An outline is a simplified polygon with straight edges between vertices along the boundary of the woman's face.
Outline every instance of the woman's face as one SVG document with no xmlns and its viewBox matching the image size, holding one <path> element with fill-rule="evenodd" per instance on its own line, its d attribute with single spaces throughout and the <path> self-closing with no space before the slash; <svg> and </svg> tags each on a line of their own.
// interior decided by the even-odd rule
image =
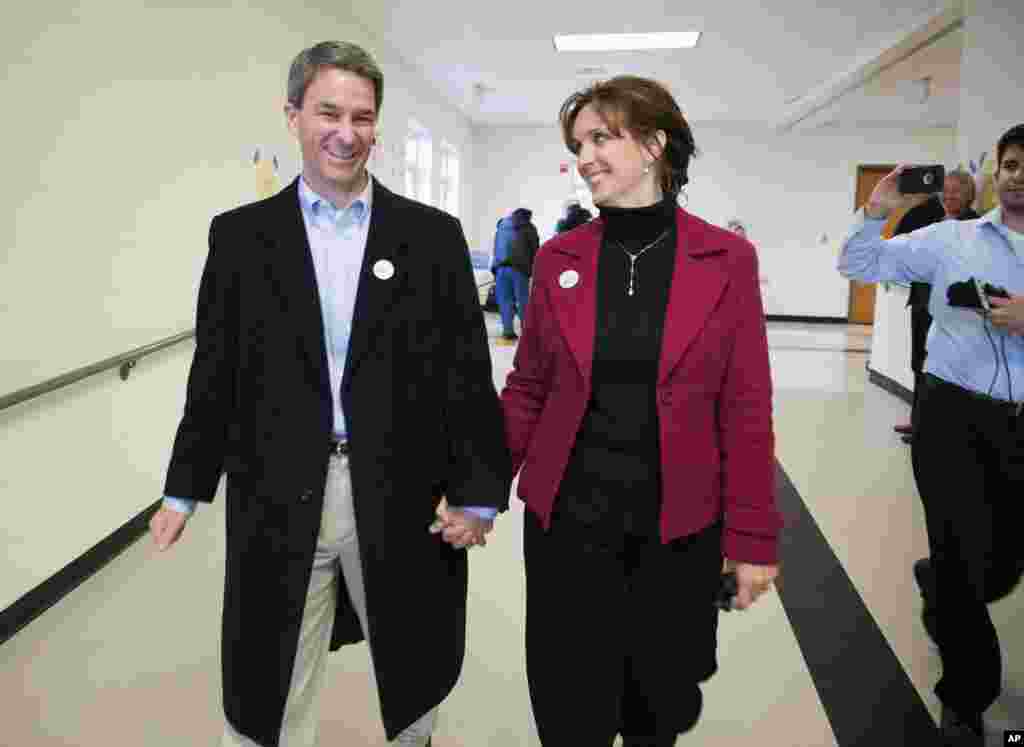
<svg viewBox="0 0 1024 747">
<path fill-rule="evenodd" d="M 657 182 L 657 170 L 654 166 L 654 156 L 639 144 L 625 128 L 620 135 L 614 135 L 605 121 L 591 105 L 587 104 L 578 113 L 572 130 L 573 146 L 578 158 L 577 169 L 591 190 L 595 204 L 616 207 L 640 207 L 653 204 L 661 200 L 662 194 Z M 643 172 L 650 165 L 648 173 Z"/>
</svg>

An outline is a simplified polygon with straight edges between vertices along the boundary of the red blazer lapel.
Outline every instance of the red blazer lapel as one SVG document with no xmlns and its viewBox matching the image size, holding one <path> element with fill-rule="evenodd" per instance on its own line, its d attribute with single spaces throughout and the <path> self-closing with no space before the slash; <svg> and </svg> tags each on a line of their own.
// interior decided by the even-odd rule
<svg viewBox="0 0 1024 747">
<path fill-rule="evenodd" d="M 703 328 L 708 318 L 728 284 L 728 277 L 720 262 L 707 260 L 708 256 L 725 252 L 725 247 L 709 243 L 711 233 L 705 223 L 678 208 L 677 213 L 677 250 L 666 315 L 659 368 L 658 383 L 664 384 L 689 347 Z"/>
<path fill-rule="evenodd" d="M 558 258 L 553 270 L 544 280 L 550 285 L 550 297 L 559 326 L 584 380 L 589 383 L 592 372 L 594 341 L 596 330 L 596 302 L 598 257 L 602 233 L 602 222 L 600 218 L 592 221 L 554 248 L 554 253 Z"/>
</svg>

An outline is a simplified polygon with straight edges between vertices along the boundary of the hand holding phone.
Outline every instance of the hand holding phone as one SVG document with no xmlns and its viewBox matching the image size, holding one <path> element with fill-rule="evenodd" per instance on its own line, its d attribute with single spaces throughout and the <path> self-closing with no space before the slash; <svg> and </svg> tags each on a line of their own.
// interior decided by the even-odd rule
<svg viewBox="0 0 1024 747">
<path fill-rule="evenodd" d="M 915 166 L 906 168 L 900 172 L 898 184 L 899 192 L 904 195 L 919 194 L 929 194 L 941 192 L 944 186 L 945 172 L 943 165 L 930 165 L 928 166 Z"/>
</svg>

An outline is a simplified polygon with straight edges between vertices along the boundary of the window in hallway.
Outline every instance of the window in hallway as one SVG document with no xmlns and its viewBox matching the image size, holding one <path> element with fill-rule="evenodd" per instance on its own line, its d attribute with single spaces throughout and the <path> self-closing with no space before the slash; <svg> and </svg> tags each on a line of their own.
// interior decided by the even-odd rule
<svg viewBox="0 0 1024 747">
<path fill-rule="evenodd" d="M 405 174 L 405 186 L 406 196 L 424 203 L 432 204 L 432 174 L 433 144 L 429 131 L 414 120 L 410 120 L 406 139 Z"/>
<path fill-rule="evenodd" d="M 460 169 L 459 153 L 453 144 L 442 140 L 440 150 L 439 207 L 454 216 L 459 218 L 460 183 L 459 185 Z"/>
</svg>

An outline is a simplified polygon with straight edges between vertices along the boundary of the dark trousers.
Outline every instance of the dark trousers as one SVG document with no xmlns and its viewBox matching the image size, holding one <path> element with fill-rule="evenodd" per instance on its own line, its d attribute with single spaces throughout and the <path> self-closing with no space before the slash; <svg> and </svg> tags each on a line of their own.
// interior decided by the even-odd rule
<svg viewBox="0 0 1024 747">
<path fill-rule="evenodd" d="M 922 379 L 925 361 L 927 353 L 926 344 L 928 333 L 932 322 L 932 318 L 926 307 L 911 306 L 911 366 L 915 379 L 911 417 L 911 425 L 915 432 L 919 424 L 919 415 L 918 411 L 919 399 L 919 393 L 923 385 Z"/>
<path fill-rule="evenodd" d="M 619 534 L 613 537 L 569 519 L 556 519 L 546 534 L 532 511 L 525 511 L 524 546 L 526 573 L 526 654 L 529 691 L 540 741 L 547 747 L 609 747 L 618 732 L 630 746 L 658 747 L 673 745 L 678 734 L 692 728 L 699 716 L 703 699 L 698 684 L 716 672 L 717 609 L 713 605 L 722 565 L 720 524 L 663 546 L 659 540 Z"/>
<path fill-rule="evenodd" d="M 1024 416 L 1016 414 L 1014 409 L 925 374 L 919 405 L 921 426 L 913 441 L 912 458 L 915 479 L 924 504 L 930 552 L 935 578 L 935 608 L 938 644 L 944 671 L 934 691 L 943 703 L 965 717 L 985 711 L 995 700 L 1001 691 L 1001 654 L 999 642 L 986 605 L 1009 594 L 1019 582 L 1024 568 L 1024 545 L 1020 541 L 1024 480 Z"/>
</svg>

